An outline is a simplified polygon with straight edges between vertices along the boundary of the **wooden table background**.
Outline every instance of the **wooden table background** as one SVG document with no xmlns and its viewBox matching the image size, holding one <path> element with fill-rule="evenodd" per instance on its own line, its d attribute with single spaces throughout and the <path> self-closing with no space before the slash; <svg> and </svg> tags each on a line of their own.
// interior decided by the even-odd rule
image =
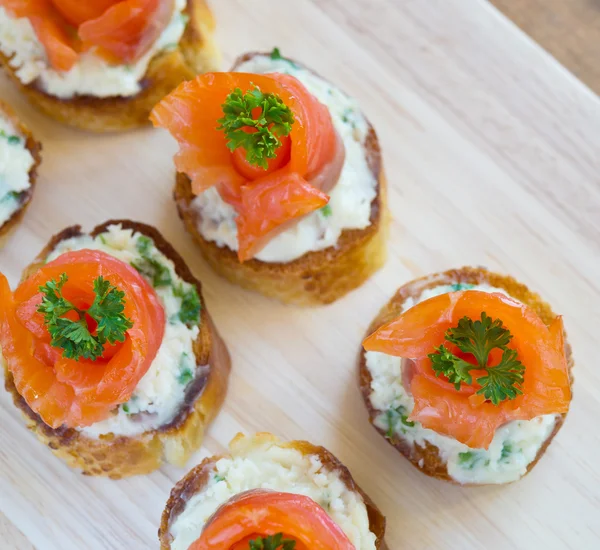
<svg viewBox="0 0 600 550">
<path fill-rule="evenodd" d="M 498 8 L 592 89 L 600 94 L 600 16 L 600 0 L 489 0 Z"/>
<path fill-rule="evenodd" d="M 0 81 L 0 95 L 11 102 L 45 145 L 37 194 L 21 228 L 0 255 L 0 266 L 13 282 L 50 235 L 70 224 L 81 223 L 87 228 L 110 217 L 127 217 L 156 224 L 175 245 L 204 282 L 207 303 L 232 352 L 234 369 L 227 401 L 196 459 L 222 451 L 237 431 L 269 430 L 285 438 L 307 438 L 337 453 L 388 517 L 390 549 L 596 549 L 600 547 L 600 434 L 597 421 L 600 403 L 597 334 L 600 318 L 600 100 L 484 0 L 304 0 L 269 2 L 262 0 L 214 1 L 225 68 L 240 51 L 280 47 L 284 53 L 302 60 L 357 96 L 381 136 L 389 182 L 393 220 L 387 265 L 367 285 L 336 304 L 316 310 L 288 308 L 220 281 L 200 260 L 170 201 L 174 144 L 163 132 L 147 130 L 116 136 L 93 136 L 63 128 L 31 110 L 4 79 Z M 408 463 L 369 426 L 356 384 L 355 362 L 361 338 L 370 320 L 399 285 L 417 276 L 465 264 L 483 265 L 515 276 L 543 294 L 564 317 L 576 359 L 575 398 L 566 424 L 533 474 L 511 486 L 464 489 L 426 478 Z M 84 477 L 68 469 L 30 435 L 4 392 L 0 398 L 0 547 L 24 549 L 140 550 L 157 547 L 156 529 L 169 489 L 185 472 L 168 466 L 150 476 L 116 482 Z"/>
</svg>

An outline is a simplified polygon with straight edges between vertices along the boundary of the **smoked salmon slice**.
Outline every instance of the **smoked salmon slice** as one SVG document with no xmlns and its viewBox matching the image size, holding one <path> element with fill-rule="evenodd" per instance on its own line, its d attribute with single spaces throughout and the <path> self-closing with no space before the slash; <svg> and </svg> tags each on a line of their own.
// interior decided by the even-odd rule
<svg viewBox="0 0 600 550">
<path fill-rule="evenodd" d="M 78 59 L 78 54 L 76 50 L 76 43 L 68 33 L 68 28 L 63 19 L 50 0 L 0 0 L 0 5 L 16 18 L 28 18 L 31 23 L 38 38 L 46 51 L 50 65 L 58 71 L 67 71 L 71 69 Z"/>
<path fill-rule="evenodd" d="M 155 126 L 166 128 L 178 142 L 179 150 L 174 159 L 177 170 L 188 175 L 192 183 L 192 191 L 197 195 L 216 185 L 222 198 L 237 210 L 238 257 L 241 262 L 250 259 L 280 231 L 303 216 L 326 205 L 329 199 L 326 193 L 337 181 L 343 162 L 343 146 L 335 131 L 328 109 L 322 104 L 294 77 L 277 73 L 265 75 L 242 73 L 209 73 L 182 84 L 155 107 L 150 118 Z M 231 92 L 248 93 L 253 91 L 276 96 L 294 114 L 289 135 L 282 140 L 275 159 L 271 159 L 266 169 L 245 165 L 239 148 L 232 152 L 228 146 L 228 140 L 218 123 L 224 114 L 224 107 Z M 254 120 L 258 120 L 263 113 L 260 107 L 251 113 Z"/>
<path fill-rule="evenodd" d="M 93 49 L 112 63 L 121 64 L 131 63 L 146 53 L 167 25 L 174 11 L 174 0 L 88 0 L 84 1 L 68 0 L 0 0 L 0 5 L 6 8 L 10 14 L 18 18 L 25 17 L 29 19 L 47 54 L 51 67 L 59 71 L 68 71 L 73 67 L 82 51 Z"/>
<path fill-rule="evenodd" d="M 83 2 L 80 0 L 51 0 L 51 2 L 56 8 L 67 22 L 76 27 L 88 21 L 99 18 L 108 9 L 122 0 L 87 0 Z"/>
<path fill-rule="evenodd" d="M 208 522 L 199 539 L 190 546 L 189 550 L 248 550 L 250 541 L 279 534 L 283 540 L 295 542 L 294 550 L 356 550 L 342 530 L 315 501 L 303 495 L 262 490 L 254 490 L 240 494 L 222 506 Z"/>
<path fill-rule="evenodd" d="M 557 317 L 548 327 L 531 308 L 501 293 L 488 293 L 474 290 L 443 294 L 426 300 L 410 308 L 399 317 L 376 330 L 363 343 L 364 349 L 415 360 L 414 373 L 410 382 L 410 390 L 416 403 L 408 420 L 421 422 L 422 426 L 451 437 L 473 448 L 488 448 L 498 427 L 512 420 L 528 420 L 544 414 L 562 414 L 567 412 L 571 398 L 569 373 L 564 349 L 562 317 Z M 482 388 L 475 380 L 487 372 L 474 370 L 472 384 L 461 383 L 459 390 L 443 376 L 436 376 L 430 356 L 441 344 L 456 352 L 456 347 L 446 339 L 447 332 L 465 317 L 474 320 L 479 319 L 483 312 L 501 321 L 503 327 L 509 330 L 512 336 L 508 348 L 516 351 L 519 360 L 525 368 L 519 394 L 514 398 L 494 404 L 476 392 Z M 500 350 L 494 350 L 489 356 L 491 367 L 500 361 Z M 474 365 L 478 364 L 470 354 L 463 354 L 461 358 Z"/>
<path fill-rule="evenodd" d="M 165 316 L 163 308 L 153 288 L 133 267 L 101 251 L 82 250 L 63 254 L 45 265 L 11 293 L 6 277 L 0 274 L 0 347 L 18 392 L 47 425 L 53 428 L 86 426 L 104 419 L 120 404 L 128 400 L 139 382 L 150 366 L 161 344 L 165 328 Z M 57 280 L 66 274 L 67 280 L 62 289 L 62 295 L 78 308 L 88 308 L 94 300 L 94 280 L 103 277 L 125 294 L 124 303 L 124 314 L 133 324 L 127 331 L 124 340 L 113 345 L 106 343 L 102 356 L 95 360 L 66 358 L 60 348 L 54 347 L 43 316 L 38 310 L 43 298 L 40 287 L 52 280 Z M 91 324 L 90 330 L 96 330 L 96 324 Z"/>
<path fill-rule="evenodd" d="M 143 55 L 159 37 L 172 15 L 174 8 L 174 0 L 126 0 L 117 3 L 105 11 L 101 16 L 86 21 L 79 26 L 79 36 L 83 43 L 84 48 L 98 47 L 101 52 L 110 59 L 124 63 L 128 63 L 134 61 Z"/>
</svg>

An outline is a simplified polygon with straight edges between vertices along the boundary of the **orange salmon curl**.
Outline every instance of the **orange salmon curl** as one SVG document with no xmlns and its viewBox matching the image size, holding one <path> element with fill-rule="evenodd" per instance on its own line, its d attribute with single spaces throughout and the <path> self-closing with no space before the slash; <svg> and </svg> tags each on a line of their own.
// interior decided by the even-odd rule
<svg viewBox="0 0 600 550">
<path fill-rule="evenodd" d="M 284 541 L 295 541 L 294 550 L 355 550 L 354 546 L 342 530 L 316 502 L 306 496 L 258 489 L 241 493 L 219 508 L 205 526 L 200 538 L 190 546 L 189 550 L 248 550 L 250 542 L 259 538 L 280 535 Z"/>
<path fill-rule="evenodd" d="M 571 398 L 569 374 L 564 348 L 564 332 L 562 318 L 558 316 L 548 327 L 531 308 L 501 293 L 490 293 L 474 290 L 466 290 L 444 294 L 425 300 L 410 308 L 397 318 L 379 328 L 363 342 L 364 349 L 413 360 L 410 380 L 404 381 L 415 400 L 415 406 L 409 417 L 409 421 L 419 421 L 423 427 L 453 438 L 472 448 L 489 448 L 496 430 L 502 425 L 513 420 L 529 420 L 545 414 L 562 414 L 568 411 Z M 485 399 L 478 391 L 482 388 L 473 377 L 472 384 L 462 383 L 458 390 L 444 375 L 437 376 L 432 367 L 431 355 L 441 345 L 454 348 L 447 340 L 447 332 L 465 317 L 476 321 L 483 313 L 501 320 L 503 328 L 508 329 L 512 336 L 509 345 L 524 366 L 523 382 L 516 397 L 496 404 Z M 499 361 L 498 349 L 489 355 L 492 362 Z M 468 363 L 476 364 L 468 354 L 464 358 Z"/>
<path fill-rule="evenodd" d="M 150 118 L 155 126 L 167 129 L 179 143 L 179 150 L 174 159 L 177 170 L 191 178 L 193 192 L 198 195 L 215 185 L 223 200 L 233 206 L 237 213 L 238 257 L 242 262 L 253 258 L 270 240 L 306 215 L 325 206 L 329 200 L 328 193 L 339 179 L 345 156 L 344 146 L 334 127 L 329 111 L 293 76 L 276 73 L 264 75 L 231 72 L 205 74 L 182 84 L 155 106 Z M 290 134 L 282 137 L 274 158 L 269 158 L 266 167 L 254 165 L 246 158 L 246 151 L 242 146 L 231 152 L 226 134 L 218 124 L 224 113 L 224 105 L 233 91 L 249 92 L 253 90 L 277 96 L 293 115 Z M 255 120 L 261 115 L 261 108 L 251 114 Z M 247 127 L 248 134 L 257 130 Z"/>
<path fill-rule="evenodd" d="M 64 253 L 45 265 L 23 282 L 13 293 L 5 276 L 0 274 L 0 347 L 8 369 L 13 376 L 15 387 L 31 409 L 49 426 L 56 429 L 62 426 L 70 428 L 87 426 L 107 418 L 118 405 L 127 401 L 155 358 L 162 341 L 166 324 L 164 309 L 154 289 L 133 267 L 103 252 L 87 250 Z M 43 298 L 40 288 L 52 280 L 56 281 L 65 275 L 67 279 L 61 290 L 63 297 L 77 308 L 88 309 L 94 300 L 94 281 L 102 277 L 124 293 L 124 315 L 132 322 L 122 342 L 106 343 L 101 356 L 94 360 L 67 358 L 60 347 L 54 345 L 43 315 L 38 311 Z M 93 333 L 98 325 L 86 318 L 89 330 Z M 71 311 L 64 315 L 64 319 L 78 320 L 70 317 Z"/>
<path fill-rule="evenodd" d="M 124 64 L 134 62 L 146 52 L 160 35 L 169 22 L 174 10 L 174 0 L 0 0 L 0 4 L 15 18 L 29 18 L 38 38 L 44 47 L 51 67 L 58 71 L 68 71 L 74 66 L 82 52 L 93 50 L 111 63 Z"/>
</svg>

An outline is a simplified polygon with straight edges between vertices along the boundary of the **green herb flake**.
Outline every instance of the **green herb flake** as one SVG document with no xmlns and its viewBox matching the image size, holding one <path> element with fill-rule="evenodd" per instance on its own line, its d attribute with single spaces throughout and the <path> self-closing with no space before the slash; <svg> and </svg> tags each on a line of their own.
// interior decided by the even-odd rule
<svg viewBox="0 0 600 550">
<path fill-rule="evenodd" d="M 169 268 L 153 257 L 150 253 L 153 246 L 153 240 L 146 236 L 140 235 L 136 242 L 136 248 L 142 259 L 132 261 L 131 265 L 147 278 L 151 280 L 153 287 L 157 288 L 172 285 L 172 278 Z"/>
<path fill-rule="evenodd" d="M 461 468 L 471 470 L 480 465 L 489 466 L 490 460 L 485 458 L 485 454 L 484 456 L 481 452 L 470 451 L 458 453 L 458 463 Z"/>
<path fill-rule="evenodd" d="M 193 378 L 193 374 L 191 370 L 192 369 L 186 368 L 180 373 L 177 379 L 180 384 L 184 386 L 188 384 Z"/>
<path fill-rule="evenodd" d="M 192 369 L 189 365 L 190 363 L 190 359 L 188 354 L 184 352 L 181 356 L 179 363 L 180 372 L 177 378 L 178 382 L 185 387 L 194 377 L 194 373 Z"/>
<path fill-rule="evenodd" d="M 131 413 L 130 412 L 130 409 L 128 403 L 123 403 L 121 407 L 123 411 L 127 414 Z"/>
<path fill-rule="evenodd" d="M 181 307 L 178 314 L 178 319 L 189 327 L 199 324 L 200 320 L 201 302 L 196 287 L 192 285 L 188 291 L 184 290 L 184 286 L 182 284 L 173 287 L 173 294 L 181 299 Z"/>
<path fill-rule="evenodd" d="M 172 285 L 172 278 L 169 269 L 164 265 L 155 259 L 150 257 L 142 257 L 142 260 L 131 262 L 131 265 L 143 275 L 152 281 L 152 285 L 156 288 Z"/>
<path fill-rule="evenodd" d="M 451 290 L 455 292 L 457 291 L 468 290 L 474 288 L 475 285 L 466 283 L 455 283 L 451 285 Z"/>
<path fill-rule="evenodd" d="M 502 447 L 500 461 L 502 462 L 506 462 L 513 451 L 512 444 L 509 442 L 504 442 Z"/>
<path fill-rule="evenodd" d="M 386 411 L 386 419 L 388 427 L 386 435 L 387 438 L 392 439 L 394 436 L 396 426 L 399 420 L 403 426 L 410 428 L 415 427 L 415 422 L 408 420 L 405 407 L 400 406 L 395 408 L 391 408 Z"/>
<path fill-rule="evenodd" d="M 400 417 L 401 423 L 405 426 L 409 427 L 413 427 L 415 426 L 415 422 L 413 421 L 408 421 L 408 416 L 406 415 L 401 415 Z"/>
<path fill-rule="evenodd" d="M 279 60 L 283 61 L 287 63 L 292 67 L 296 69 L 300 69 L 299 65 L 293 61 L 287 58 L 282 55 L 279 48 L 278 47 L 274 47 L 274 48 L 269 55 L 270 59 L 275 61 Z"/>
<path fill-rule="evenodd" d="M 465 452 L 460 452 L 458 455 L 458 462 L 460 466 L 465 467 L 471 469 L 474 465 L 476 457 L 475 453 L 470 451 Z"/>
<path fill-rule="evenodd" d="M 395 429 L 396 417 L 395 417 L 393 409 L 388 409 L 386 412 L 386 420 L 388 428 L 385 436 L 389 439 L 391 439 L 394 437 Z"/>
<path fill-rule="evenodd" d="M 18 201 L 19 199 L 20 193 L 14 191 L 10 191 L 0 198 L 0 204 L 4 204 L 13 201 Z"/>
<path fill-rule="evenodd" d="M 144 235 L 140 235 L 136 242 L 136 248 L 139 253 L 143 256 L 147 256 L 150 249 L 153 243 L 151 239 Z"/>
<path fill-rule="evenodd" d="M 221 482 L 226 481 L 226 478 L 218 474 L 215 474 L 214 479 L 215 482 Z"/>
<path fill-rule="evenodd" d="M 6 131 L 0 130 L 0 137 L 7 139 L 8 143 L 12 145 L 21 143 L 21 139 L 19 136 L 15 135 L 10 135 L 5 132 Z"/>
<path fill-rule="evenodd" d="M 327 218 L 331 216 L 332 214 L 332 209 L 330 205 L 328 204 L 327 204 L 321 208 L 320 211 L 323 216 L 323 217 Z"/>
</svg>

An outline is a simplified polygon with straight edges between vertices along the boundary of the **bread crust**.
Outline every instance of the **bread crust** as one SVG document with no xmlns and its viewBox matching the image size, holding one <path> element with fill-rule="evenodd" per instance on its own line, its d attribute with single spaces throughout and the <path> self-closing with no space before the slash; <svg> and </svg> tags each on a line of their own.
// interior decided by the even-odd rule
<svg viewBox="0 0 600 550">
<path fill-rule="evenodd" d="M 349 490 L 360 493 L 367 508 L 370 529 L 377 537 L 376 546 L 377 550 L 389 550 L 384 540 L 386 524 L 386 519 L 374 503 L 355 482 L 349 470 L 331 453 L 323 447 L 314 445 L 306 441 L 298 441 L 282 442 L 275 436 L 269 433 L 259 433 L 251 438 L 238 434 L 230 444 L 230 448 L 240 444 L 252 444 L 254 440 L 259 446 L 265 443 L 272 443 L 284 448 L 291 448 L 300 452 L 304 455 L 318 455 L 323 465 L 332 471 L 338 472 L 343 482 Z M 172 539 L 170 532 L 171 527 L 177 517 L 181 514 L 190 498 L 203 490 L 209 480 L 209 476 L 216 462 L 227 455 L 222 455 L 207 458 L 193 469 L 173 487 L 162 515 L 159 531 L 160 550 L 170 550 Z"/>
<path fill-rule="evenodd" d="M 220 247 L 215 243 L 204 238 L 198 229 L 201 219 L 199 212 L 190 205 L 194 198 L 189 177 L 182 173 L 177 173 L 174 196 L 179 215 L 188 231 L 198 245 L 204 258 L 217 273 L 229 281 L 244 288 L 287 303 L 304 306 L 311 306 L 332 303 L 361 285 L 385 263 L 388 219 L 385 176 L 383 171 L 379 141 L 373 128 L 370 124 L 365 146 L 369 168 L 377 181 L 377 196 L 373 201 L 371 207 L 370 225 L 364 229 L 344 230 L 336 245 L 320 251 L 310 252 L 291 262 L 279 263 L 263 262 L 255 258 L 240 264 L 236 252 L 226 247 Z M 267 55 L 263 53 L 252 52 L 242 56 L 237 60 L 232 69 L 256 55 Z"/>
<path fill-rule="evenodd" d="M 130 97 L 108 97 L 78 96 L 67 99 L 62 99 L 45 92 L 34 83 L 26 84 L 22 83 L 9 63 L 9 58 L 0 52 L 0 61 L 9 75 L 32 104 L 47 115 L 64 124 L 85 130 L 96 132 L 123 131 L 149 124 L 149 115 L 153 107 L 166 95 L 182 82 L 190 79 L 199 73 L 217 69 L 219 60 L 218 50 L 213 38 L 215 26 L 214 18 L 205 0 L 188 0 L 185 13 L 190 17 L 182 38 L 175 50 L 158 53 L 151 61 L 142 82 L 144 88 L 137 94 Z"/>
<path fill-rule="evenodd" d="M 105 231 L 109 225 L 118 224 L 150 237 L 158 249 L 174 263 L 176 272 L 182 279 L 196 286 L 201 302 L 201 316 L 200 331 L 194 345 L 197 366 L 209 365 L 210 369 L 207 375 L 197 375 L 176 418 L 166 425 L 133 437 L 109 435 L 94 440 L 74 429 L 66 428 L 51 429 L 35 414 L 16 390 L 11 373 L 5 368 L 5 387 L 22 413 L 30 430 L 60 458 L 72 467 L 82 469 L 85 475 L 107 476 L 113 479 L 150 473 L 166 462 L 183 467 L 192 453 L 200 447 L 205 429 L 217 414 L 225 398 L 230 370 L 230 357 L 225 344 L 213 324 L 201 293 L 201 284 L 193 275 L 181 257 L 156 229 L 147 225 L 126 220 L 111 220 L 95 228 L 90 234 L 94 236 Z M 63 240 L 81 235 L 81 226 L 72 226 L 54 236 L 32 264 L 25 269 L 22 278 L 24 280 L 39 269 L 50 252 Z"/>
<path fill-rule="evenodd" d="M 0 101 L 0 116 L 11 121 L 13 125 L 17 130 L 25 139 L 25 145 L 34 159 L 34 163 L 29 172 L 29 177 L 30 187 L 21 193 L 19 199 L 19 208 L 13 213 L 11 217 L 0 226 L 0 248 L 5 244 L 9 237 L 16 228 L 22 219 L 27 208 L 33 196 L 37 179 L 37 171 L 41 161 L 41 155 L 42 145 L 33 136 L 30 130 L 19 119 L 12 108 L 4 102 Z"/>
<path fill-rule="evenodd" d="M 403 285 L 383 308 L 368 329 L 366 336 L 371 334 L 382 325 L 398 317 L 402 311 L 403 304 L 409 298 L 416 298 L 424 291 L 441 285 L 457 283 L 476 284 L 488 284 L 494 287 L 504 289 L 509 295 L 533 309 L 547 326 L 558 316 L 552 310 L 549 304 L 543 301 L 539 295 L 531 291 L 523 284 L 516 281 L 513 277 L 496 274 L 484 268 L 463 267 L 459 269 L 451 270 L 420 278 Z M 370 400 L 372 376 L 366 365 L 365 351 L 361 348 L 359 359 L 359 383 L 362 396 L 369 413 L 370 422 L 380 434 L 417 468 L 428 476 L 458 484 L 448 473 L 446 464 L 440 457 L 439 448 L 425 441 L 425 448 L 411 443 L 396 433 L 393 440 L 386 437 L 386 432 L 374 425 L 375 419 L 380 412 L 373 407 Z M 544 453 L 552 440 L 563 424 L 566 417 L 566 412 L 558 418 L 553 431 L 543 444 L 534 460 L 529 464 L 525 476 L 532 469 Z M 572 369 L 574 364 L 571 347 L 565 335 L 565 349 L 571 385 L 573 381 Z M 460 484 L 464 486 L 477 486 L 482 484 Z"/>
</svg>

